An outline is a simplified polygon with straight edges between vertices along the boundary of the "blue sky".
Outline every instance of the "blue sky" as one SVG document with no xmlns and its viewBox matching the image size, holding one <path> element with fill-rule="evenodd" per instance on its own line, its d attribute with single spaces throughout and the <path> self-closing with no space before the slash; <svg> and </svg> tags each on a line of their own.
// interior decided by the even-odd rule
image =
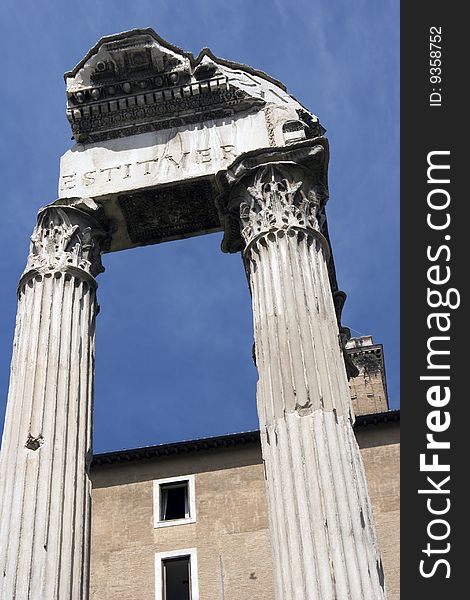
<svg viewBox="0 0 470 600">
<path fill-rule="evenodd" d="M 357 334 L 371 334 L 384 345 L 391 407 L 399 404 L 399 1 L 351 0 L 233 0 L 123 1 L 85 0 L 75 3 L 57 1 L 7 0 L 3 10 L 4 21 L 0 55 L 3 91 L 0 101 L 0 151 L 2 186 L 0 236 L 0 418 L 3 423 L 16 307 L 16 284 L 25 264 L 29 238 L 38 208 L 56 199 L 59 158 L 71 145 L 71 133 L 65 115 L 65 94 L 62 74 L 76 64 L 101 36 L 137 27 L 153 27 L 160 36 L 194 54 L 207 45 L 218 56 L 251 65 L 286 83 L 289 92 L 318 116 L 326 128 L 331 147 L 329 225 L 340 288 L 349 294 L 342 320 Z M 220 250 L 221 233 L 104 256 L 105 273 L 99 277 L 100 313 L 97 326 L 94 450 L 99 452 L 257 428 L 255 393 L 257 374 L 251 360 L 252 330 L 250 299 L 239 255 L 223 255 Z"/>
</svg>

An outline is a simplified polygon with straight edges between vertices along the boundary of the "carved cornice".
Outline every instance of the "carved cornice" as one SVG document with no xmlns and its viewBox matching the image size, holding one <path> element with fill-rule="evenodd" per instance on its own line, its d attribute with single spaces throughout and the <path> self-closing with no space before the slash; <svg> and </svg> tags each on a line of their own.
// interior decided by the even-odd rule
<svg viewBox="0 0 470 600">
<path fill-rule="evenodd" d="M 161 47 L 187 59 L 194 69 L 198 67 L 203 62 L 206 57 L 220 64 L 233 69 L 242 69 L 248 73 L 262 78 L 285 91 L 285 87 L 283 83 L 260 70 L 254 68 L 248 65 L 225 59 L 215 56 L 210 49 L 206 47 L 201 50 L 196 58 L 191 52 L 185 51 L 179 47 L 167 41 L 160 36 L 151 28 L 136 28 L 134 29 L 102 37 L 88 52 L 78 64 L 72 69 L 64 74 L 65 81 L 76 76 L 79 71 L 86 66 L 93 57 L 98 54 L 100 48 L 106 45 L 125 41 L 127 45 L 130 38 L 137 36 L 147 36 L 152 39 Z"/>
<path fill-rule="evenodd" d="M 328 244 L 322 233 L 324 217 L 324 207 L 328 197 L 327 178 L 326 173 L 328 157 L 328 147 L 325 138 L 318 138 L 283 148 L 251 152 L 243 155 L 233 163 L 226 173 L 219 176 L 218 181 L 221 192 L 218 203 L 225 234 L 222 246 L 224 252 L 248 251 L 254 241 L 267 235 L 292 230 L 304 231 L 320 239 L 329 254 Z"/>
<path fill-rule="evenodd" d="M 67 114 L 75 139 L 80 143 L 86 144 L 166 129 L 182 128 L 207 121 L 236 120 L 238 114 L 266 109 L 266 119 L 269 132 L 270 144 L 274 146 L 284 140 L 286 144 L 321 135 L 325 132 L 318 119 L 289 94 L 282 83 L 262 72 L 247 65 L 219 58 L 206 48 L 196 57 L 165 41 L 151 29 L 137 29 L 102 38 L 74 68 L 65 74 L 67 101 Z M 282 127 L 282 132 L 275 133 L 275 127 Z"/>
<path fill-rule="evenodd" d="M 234 68 L 250 69 L 244 66 L 217 59 L 206 48 L 196 60 L 192 55 L 166 42 L 150 29 L 131 31 L 102 39 L 73 70 L 65 74 L 67 85 L 67 117 L 70 122 L 75 139 L 80 142 L 97 142 L 110 139 L 232 116 L 236 112 L 264 106 L 265 102 L 259 96 L 255 96 L 231 84 L 219 66 L 229 64 Z M 282 89 L 282 84 L 259 72 L 251 71 Z"/>
<path fill-rule="evenodd" d="M 67 116 L 71 124 L 72 132 L 77 141 L 95 142 L 153 131 L 193 124 L 212 119 L 221 119 L 232 116 L 236 112 L 265 104 L 257 99 L 251 99 L 243 90 L 229 89 L 225 79 L 215 79 L 190 86 L 163 90 L 151 90 L 146 93 L 115 98 L 109 101 L 67 109 Z"/>
<path fill-rule="evenodd" d="M 95 277 L 104 270 L 101 261 L 102 247 L 108 236 L 102 224 L 91 214 L 84 210 L 71 205 L 50 205 L 40 210 L 36 226 L 31 237 L 30 249 L 25 270 L 20 281 L 19 288 L 28 280 L 37 275 L 56 272 L 68 273 L 83 278 L 91 284 L 96 286 Z"/>
</svg>

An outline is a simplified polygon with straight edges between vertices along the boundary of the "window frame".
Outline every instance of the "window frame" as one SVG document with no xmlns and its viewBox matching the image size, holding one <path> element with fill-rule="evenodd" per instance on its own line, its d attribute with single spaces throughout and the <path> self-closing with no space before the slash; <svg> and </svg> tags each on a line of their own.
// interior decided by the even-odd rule
<svg viewBox="0 0 470 600">
<path fill-rule="evenodd" d="M 190 475 L 187 475 L 167 478 L 154 480 L 153 485 L 154 528 L 158 528 L 172 526 L 187 524 L 196 522 L 195 484 L 195 478 L 194 473 Z M 177 483 L 187 481 L 189 516 L 184 518 L 168 520 L 161 520 L 161 486 Z"/>
<path fill-rule="evenodd" d="M 165 600 L 163 596 L 163 562 L 168 559 L 182 558 L 189 557 L 190 588 L 191 600 L 199 600 L 198 575 L 197 552 L 197 548 L 191 548 L 187 549 L 181 549 L 170 551 L 155 553 L 155 600 Z"/>
</svg>

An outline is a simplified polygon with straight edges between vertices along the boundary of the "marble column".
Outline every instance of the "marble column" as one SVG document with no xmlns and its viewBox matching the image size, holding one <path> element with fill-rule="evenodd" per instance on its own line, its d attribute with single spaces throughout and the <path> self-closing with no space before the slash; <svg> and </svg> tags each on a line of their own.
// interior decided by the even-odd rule
<svg viewBox="0 0 470 600">
<path fill-rule="evenodd" d="M 352 427 L 353 421 L 350 395 L 328 269 L 330 249 L 324 231 L 324 206 L 327 196 L 326 174 L 328 149 L 326 140 L 322 138 L 312 142 L 304 142 L 291 147 L 249 153 L 239 158 L 219 181 L 224 190 L 219 207 L 225 222 L 223 249 L 228 252 L 242 251 L 252 294 L 255 341 L 255 358 L 259 374 L 257 398 L 268 498 L 276 593 L 276 600 L 377 600 L 385 598 L 382 567 L 363 465 Z"/>
<path fill-rule="evenodd" d="M 18 286 L 18 307 L 7 412 L 1 450 L 0 479 L 0 598 L 7 600 L 87 600 L 89 586 L 89 555 L 91 492 L 89 469 L 92 456 L 92 409 L 95 317 L 97 312 L 95 276 L 101 271 L 100 245 L 105 236 L 102 226 L 88 210 L 94 204 L 89 200 L 81 203 L 81 207 L 51 205 L 40 211 L 37 225 L 31 238 L 31 246 L 26 268 Z"/>
</svg>

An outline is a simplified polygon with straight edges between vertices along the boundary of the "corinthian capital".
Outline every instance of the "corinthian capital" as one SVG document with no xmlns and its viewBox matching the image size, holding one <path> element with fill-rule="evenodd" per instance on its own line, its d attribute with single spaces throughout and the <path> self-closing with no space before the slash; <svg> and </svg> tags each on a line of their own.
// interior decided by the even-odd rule
<svg viewBox="0 0 470 600">
<path fill-rule="evenodd" d="M 81 272 L 87 277 L 93 278 L 104 270 L 101 263 L 102 244 L 108 236 L 102 224 L 82 206 L 96 210 L 96 205 L 90 200 L 81 203 L 81 209 L 73 205 L 64 205 L 52 204 L 40 210 L 36 226 L 31 237 L 30 250 L 23 278 L 29 273 L 42 273 L 58 271 Z"/>
<path fill-rule="evenodd" d="M 224 238 L 221 250 L 228 252 L 246 251 L 255 241 L 267 235 L 295 230 L 320 234 L 323 228 L 324 216 L 324 206 L 328 197 L 326 179 L 327 149 L 326 140 L 322 138 L 286 148 L 282 148 L 260 153 L 247 153 L 235 162 L 219 182 L 223 190 L 223 195 L 219 201 L 219 208 L 224 226 Z"/>
<path fill-rule="evenodd" d="M 247 247 L 256 239 L 271 232 L 286 229 L 297 228 L 319 230 L 317 215 L 319 207 L 319 202 L 313 190 L 305 192 L 302 188 L 304 182 L 291 180 L 289 170 L 281 166 L 269 165 L 259 169 L 255 177 L 253 186 L 247 187 L 246 199 L 242 200 L 239 206 L 239 210 L 241 225 L 241 234 Z"/>
</svg>

